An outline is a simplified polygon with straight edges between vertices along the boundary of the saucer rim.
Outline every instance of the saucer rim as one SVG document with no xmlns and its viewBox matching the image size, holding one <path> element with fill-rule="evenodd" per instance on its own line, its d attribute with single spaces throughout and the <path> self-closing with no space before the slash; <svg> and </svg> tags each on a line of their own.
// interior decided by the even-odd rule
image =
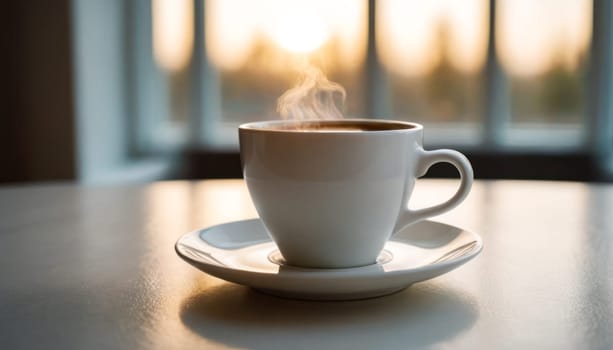
<svg viewBox="0 0 613 350">
<path fill-rule="evenodd" d="M 409 267 L 391 271 L 377 270 L 373 270 L 374 273 L 364 274 L 357 274 L 357 272 L 365 272 L 365 269 L 376 265 L 383 266 L 383 264 L 378 263 L 362 266 L 339 268 L 314 268 L 295 266 L 291 266 L 292 270 L 284 274 L 283 278 L 290 279 L 296 275 L 303 279 L 312 279 L 316 280 L 341 278 L 345 280 L 355 279 L 392 277 L 418 273 L 425 273 L 433 271 L 445 270 L 447 268 L 454 268 L 464 264 L 480 254 L 484 246 L 481 236 L 474 232 L 454 225 L 432 220 L 423 220 L 419 222 L 427 222 L 431 224 L 440 225 L 459 229 L 469 234 L 474 238 L 476 245 L 471 251 L 458 257 L 438 263 L 432 263 L 416 267 Z M 232 267 L 227 265 L 216 264 L 191 258 L 181 252 L 179 247 L 183 240 L 194 235 L 198 237 L 203 233 L 234 223 L 261 222 L 261 218 L 250 218 L 252 219 L 235 220 L 195 230 L 182 235 L 174 244 L 175 253 L 182 259 L 191 265 L 201 270 L 198 266 L 206 265 L 208 269 L 218 269 L 221 274 L 231 271 L 237 273 L 247 273 L 251 275 L 266 278 L 279 278 L 279 273 L 257 271 Z M 393 235 L 388 241 L 409 244 L 406 242 L 395 240 Z M 268 242 L 275 243 L 270 236 Z M 211 274 L 211 271 L 203 271 L 203 272 Z M 352 272 L 356 272 L 355 276 Z"/>
</svg>

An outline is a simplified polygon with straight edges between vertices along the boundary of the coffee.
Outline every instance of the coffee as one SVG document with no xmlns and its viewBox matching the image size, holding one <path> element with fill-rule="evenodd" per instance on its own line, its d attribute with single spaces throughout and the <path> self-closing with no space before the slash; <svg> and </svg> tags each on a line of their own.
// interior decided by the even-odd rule
<svg viewBox="0 0 613 350">
<path fill-rule="evenodd" d="M 256 127 L 259 128 L 269 130 L 305 132 L 352 132 L 375 131 L 380 131 L 401 130 L 412 129 L 413 125 L 401 123 L 389 122 L 383 122 L 375 120 L 369 121 L 341 120 L 329 120 L 327 121 L 314 121 L 292 122 L 283 122 L 271 123 L 263 127 Z"/>
</svg>

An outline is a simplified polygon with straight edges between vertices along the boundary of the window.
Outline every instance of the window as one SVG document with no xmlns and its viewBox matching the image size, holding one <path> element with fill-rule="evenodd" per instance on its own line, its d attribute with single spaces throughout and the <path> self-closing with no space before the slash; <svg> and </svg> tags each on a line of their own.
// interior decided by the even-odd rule
<svg viewBox="0 0 613 350">
<path fill-rule="evenodd" d="M 255 1 L 233 0 L 207 0 L 205 4 L 205 48 L 207 57 L 217 76 L 216 87 L 220 105 L 209 125 L 219 131 L 214 134 L 236 142 L 236 126 L 244 122 L 268 119 L 277 119 L 276 99 L 294 84 L 300 69 L 300 63 L 304 56 L 325 72 L 330 79 L 343 85 L 347 91 L 346 114 L 360 116 L 364 108 L 361 76 L 366 50 L 367 11 L 366 0 L 327 1 L 317 0 L 286 1 L 278 0 Z"/>
<path fill-rule="evenodd" d="M 541 1 L 537 2 L 524 0 L 517 1 L 499 0 L 496 17 L 497 29 L 496 36 L 498 57 L 508 80 L 510 107 L 510 137 L 517 144 L 534 142 L 540 139 L 547 143 L 555 142 L 578 146 L 582 143 L 583 129 L 587 115 L 586 103 L 587 99 L 589 50 L 592 30 L 592 2 L 588 0 Z M 539 137 L 538 135 L 552 135 L 556 139 Z"/>
<path fill-rule="evenodd" d="M 128 27 L 132 34 L 129 72 L 135 96 L 132 110 L 135 120 L 133 131 L 138 135 L 135 149 L 142 153 L 166 153 L 190 147 L 223 150 L 237 150 L 236 125 L 247 121 L 278 118 L 275 110 L 277 98 L 295 82 L 297 72 L 293 65 L 299 55 L 306 55 L 332 79 L 347 89 L 346 115 L 354 117 L 378 117 L 419 121 L 427 126 L 426 147 L 446 145 L 463 149 L 512 152 L 516 150 L 536 154 L 568 152 L 598 154 L 599 159 L 609 158 L 613 148 L 610 100 L 611 30 L 608 25 L 613 16 L 611 4 L 586 0 L 468 0 L 464 1 L 370 0 L 317 1 L 245 0 L 140 0 L 128 5 Z"/>
<path fill-rule="evenodd" d="M 479 143 L 479 126 L 483 118 L 483 83 L 481 75 L 486 62 L 489 8 L 487 0 L 453 1 L 384 0 L 376 2 L 376 42 L 381 64 L 385 69 L 388 82 L 389 110 L 386 114 L 393 118 L 416 121 L 424 124 L 434 132 L 438 131 L 439 139 L 451 139 L 450 143 Z"/>
</svg>

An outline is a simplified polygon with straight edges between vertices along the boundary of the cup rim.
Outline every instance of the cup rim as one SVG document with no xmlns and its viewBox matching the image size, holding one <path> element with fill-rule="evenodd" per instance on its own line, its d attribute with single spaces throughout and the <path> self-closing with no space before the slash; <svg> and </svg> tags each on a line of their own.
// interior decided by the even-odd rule
<svg viewBox="0 0 613 350">
<path fill-rule="evenodd" d="M 280 126 L 290 126 L 305 123 L 312 123 L 349 124 L 353 123 L 368 124 L 383 124 L 405 126 L 403 127 L 393 128 L 381 130 L 362 130 L 359 134 L 384 133 L 398 133 L 415 132 L 423 129 L 422 125 L 417 123 L 397 120 L 377 119 L 355 118 L 347 118 L 345 119 L 336 119 L 320 120 L 316 119 L 300 120 L 266 120 L 246 123 L 239 125 L 239 130 L 246 131 L 273 133 L 298 133 L 302 134 L 306 133 L 321 134 L 348 134 L 347 131 L 337 130 L 310 130 L 306 131 L 298 129 L 281 129 Z"/>
</svg>

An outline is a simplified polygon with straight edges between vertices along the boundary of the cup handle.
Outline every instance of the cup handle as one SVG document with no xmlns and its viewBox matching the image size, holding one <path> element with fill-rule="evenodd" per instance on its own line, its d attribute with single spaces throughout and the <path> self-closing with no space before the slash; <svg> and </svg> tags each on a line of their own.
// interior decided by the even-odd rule
<svg viewBox="0 0 613 350">
<path fill-rule="evenodd" d="M 398 232 L 407 226 L 430 217 L 438 215 L 454 208 L 462 202 L 467 196 L 472 186 L 473 180 L 473 170 L 469 161 L 462 153 L 453 150 L 445 149 L 427 151 L 420 149 L 419 155 L 417 160 L 416 177 L 424 176 L 428 170 L 433 164 L 441 162 L 446 162 L 450 163 L 458 169 L 461 179 L 460 187 L 450 199 L 443 203 L 426 208 L 415 210 L 408 209 L 408 197 L 411 197 L 409 192 L 404 201 L 404 206 L 399 216 L 394 232 Z"/>
</svg>

